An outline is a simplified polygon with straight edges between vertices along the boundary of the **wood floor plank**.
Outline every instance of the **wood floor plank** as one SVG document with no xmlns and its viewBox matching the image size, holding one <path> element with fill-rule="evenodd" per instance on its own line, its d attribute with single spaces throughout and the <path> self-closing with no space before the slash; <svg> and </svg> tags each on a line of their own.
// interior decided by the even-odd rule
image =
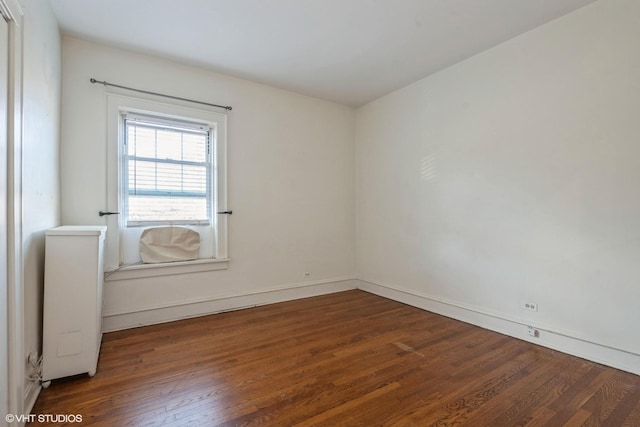
<svg viewBox="0 0 640 427">
<path fill-rule="evenodd" d="M 585 426 L 593 426 L 601 424 L 609 417 L 616 407 L 619 407 L 623 399 L 631 391 L 629 386 L 624 381 L 624 375 L 618 372 L 613 374 L 609 380 L 601 384 L 599 388 L 584 405 L 581 405 L 581 409 L 588 411 L 592 414 L 584 423 Z M 633 409 L 628 407 L 626 415 Z"/>
<path fill-rule="evenodd" d="M 637 403 L 636 401 L 636 405 L 632 410 L 629 415 L 624 421 L 622 424 L 622 427 L 631 427 L 640 426 L 640 401 L 639 399 Z"/>
<path fill-rule="evenodd" d="M 42 391 L 32 413 L 82 414 L 84 426 L 412 426 L 439 425 L 498 426 L 637 426 L 640 419 L 640 377 L 590 362 L 360 291 L 350 291 L 157 325 L 105 334 L 97 374 L 92 378 L 81 376 L 54 381 L 50 388 Z"/>
<path fill-rule="evenodd" d="M 549 380 L 545 382 L 537 388 L 532 388 L 527 394 L 523 396 L 511 407 L 484 425 L 487 427 L 506 425 L 529 425 L 534 419 L 540 423 L 540 417 L 533 415 L 538 412 L 542 413 L 545 417 L 550 414 L 556 414 L 545 406 L 556 399 L 582 376 L 584 375 L 591 369 L 592 365 L 588 363 L 582 363 L 578 360 L 562 357 L 555 357 L 561 365 L 550 370 L 554 374 Z"/>
<path fill-rule="evenodd" d="M 588 420 L 593 418 L 593 414 L 590 412 L 581 408 L 570 417 L 562 426 L 565 427 L 576 427 L 585 426 Z"/>
</svg>

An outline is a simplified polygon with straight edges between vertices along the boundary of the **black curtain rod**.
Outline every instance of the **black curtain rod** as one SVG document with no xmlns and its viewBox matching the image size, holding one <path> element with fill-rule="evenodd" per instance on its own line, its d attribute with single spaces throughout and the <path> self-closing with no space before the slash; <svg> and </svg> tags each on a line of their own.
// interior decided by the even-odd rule
<svg viewBox="0 0 640 427">
<path fill-rule="evenodd" d="M 158 93 L 144 90 L 137 89 L 106 82 L 107 81 L 99 81 L 93 78 L 90 78 L 90 82 L 93 84 L 101 84 L 105 86 L 110 86 L 133 91 L 146 94 L 159 96 L 168 98 L 190 102 L 220 108 L 227 110 L 232 110 L 232 106 L 226 106 L 209 103 L 196 100 Z"/>
</svg>

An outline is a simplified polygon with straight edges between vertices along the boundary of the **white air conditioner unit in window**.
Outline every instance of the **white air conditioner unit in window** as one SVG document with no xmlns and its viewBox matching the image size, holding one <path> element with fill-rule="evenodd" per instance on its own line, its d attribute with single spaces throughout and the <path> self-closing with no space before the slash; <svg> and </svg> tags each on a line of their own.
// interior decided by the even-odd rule
<svg viewBox="0 0 640 427">
<path fill-rule="evenodd" d="M 198 259 L 200 248 L 200 236 L 198 232 L 184 227 L 155 227 L 144 230 L 141 235 L 140 242 L 140 253 L 143 263 L 161 263 L 193 260 Z"/>
</svg>

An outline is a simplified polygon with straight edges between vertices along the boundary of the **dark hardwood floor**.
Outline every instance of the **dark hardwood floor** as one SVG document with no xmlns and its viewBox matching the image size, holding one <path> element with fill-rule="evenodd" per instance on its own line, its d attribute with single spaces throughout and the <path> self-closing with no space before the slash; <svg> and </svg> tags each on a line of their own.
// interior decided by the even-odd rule
<svg viewBox="0 0 640 427">
<path fill-rule="evenodd" d="M 276 426 L 572 426 L 640 426 L 640 377 L 489 331 L 357 290 L 106 334 L 96 375 L 54 381 L 49 389 L 43 390 L 32 413 L 37 414 L 82 414 L 82 426 L 236 426 L 253 425 Z"/>
</svg>

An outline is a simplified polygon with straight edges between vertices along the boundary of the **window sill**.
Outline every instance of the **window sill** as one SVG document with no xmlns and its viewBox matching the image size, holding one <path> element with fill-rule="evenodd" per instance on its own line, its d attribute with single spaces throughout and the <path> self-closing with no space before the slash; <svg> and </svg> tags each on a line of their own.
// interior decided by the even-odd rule
<svg viewBox="0 0 640 427">
<path fill-rule="evenodd" d="M 116 270 L 109 272 L 105 272 L 105 282 L 113 281 L 134 279 L 183 274 L 203 272 L 227 269 L 230 259 L 212 259 L 201 259 L 190 261 L 150 264 L 136 264 L 124 266 Z"/>
</svg>

